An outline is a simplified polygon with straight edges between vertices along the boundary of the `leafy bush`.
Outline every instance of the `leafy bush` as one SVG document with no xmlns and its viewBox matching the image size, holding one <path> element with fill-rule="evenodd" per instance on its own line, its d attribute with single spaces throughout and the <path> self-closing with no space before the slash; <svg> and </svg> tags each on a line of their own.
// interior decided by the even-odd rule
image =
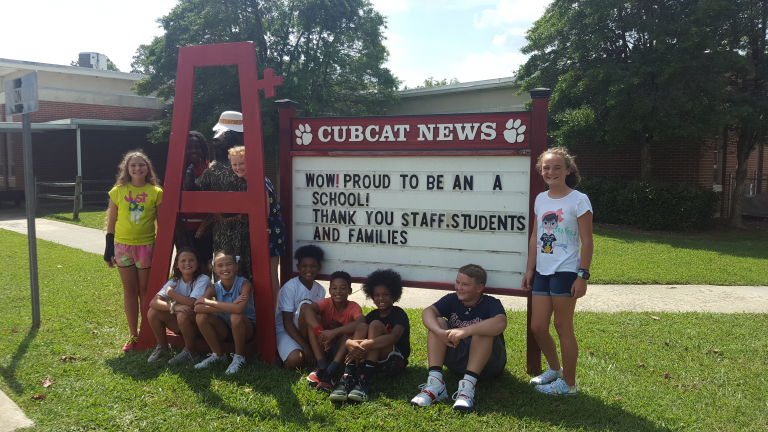
<svg viewBox="0 0 768 432">
<path fill-rule="evenodd" d="M 633 226 L 645 230 L 676 230 L 689 231 L 706 229 L 711 224 L 720 197 L 715 191 L 691 184 L 677 183 L 650 182 L 635 180 L 584 178 L 576 188 L 589 196 L 594 210 L 594 222 Z"/>
</svg>

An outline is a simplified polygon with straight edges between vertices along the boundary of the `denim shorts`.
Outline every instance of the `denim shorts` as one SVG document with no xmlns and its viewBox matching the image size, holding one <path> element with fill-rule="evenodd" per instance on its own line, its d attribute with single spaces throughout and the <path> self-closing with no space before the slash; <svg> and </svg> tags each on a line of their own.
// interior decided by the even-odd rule
<svg viewBox="0 0 768 432">
<path fill-rule="evenodd" d="M 532 293 L 533 295 L 552 296 L 557 296 L 572 297 L 571 290 L 573 284 L 578 276 L 578 274 L 574 272 L 556 272 L 551 275 L 542 275 L 536 272 L 534 282 Z"/>
</svg>

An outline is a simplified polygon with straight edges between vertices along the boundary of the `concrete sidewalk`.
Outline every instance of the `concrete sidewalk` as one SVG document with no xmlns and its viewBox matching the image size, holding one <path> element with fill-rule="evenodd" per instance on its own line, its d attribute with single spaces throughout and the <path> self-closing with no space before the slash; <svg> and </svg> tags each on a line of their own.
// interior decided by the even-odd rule
<svg viewBox="0 0 768 432">
<path fill-rule="evenodd" d="M 699 285 L 596 285 L 589 285 L 587 295 L 577 302 L 577 311 L 612 312 L 624 311 L 687 312 L 701 312 L 732 313 L 736 312 L 759 313 L 768 312 L 768 286 L 721 286 Z M 103 254 L 105 237 L 103 231 L 65 223 L 36 218 L 36 233 L 38 238 L 100 255 Z M 398 305 L 405 308 L 425 308 L 444 295 L 447 291 L 413 288 L 406 288 Z M 0 228 L 27 235 L 27 222 L 24 213 L 19 211 L 0 211 Z M 507 296 L 499 296 L 505 307 L 512 310 L 526 310 L 526 298 Z M 359 284 L 353 284 L 353 294 L 350 298 L 363 305 L 372 306 L 372 302 L 366 299 Z M 328 282 L 321 282 L 324 286 L 328 287 Z"/>
</svg>

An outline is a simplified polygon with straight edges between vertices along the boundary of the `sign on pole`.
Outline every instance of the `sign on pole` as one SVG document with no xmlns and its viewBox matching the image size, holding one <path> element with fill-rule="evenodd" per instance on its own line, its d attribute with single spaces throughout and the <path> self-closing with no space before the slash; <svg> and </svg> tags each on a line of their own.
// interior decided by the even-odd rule
<svg viewBox="0 0 768 432">
<path fill-rule="evenodd" d="M 28 230 L 30 277 L 33 328 L 40 328 L 40 312 L 36 241 L 35 222 L 35 206 L 34 193 L 35 187 L 33 169 L 30 113 L 38 110 L 38 88 L 36 71 L 18 78 L 7 81 L 4 85 L 6 116 L 22 115 L 22 126 L 25 192 Z"/>
<path fill-rule="evenodd" d="M 5 102 L 6 116 L 19 115 L 38 111 L 38 89 L 37 76 L 36 71 L 18 78 L 9 80 L 5 82 L 4 89 L 6 100 Z"/>
</svg>

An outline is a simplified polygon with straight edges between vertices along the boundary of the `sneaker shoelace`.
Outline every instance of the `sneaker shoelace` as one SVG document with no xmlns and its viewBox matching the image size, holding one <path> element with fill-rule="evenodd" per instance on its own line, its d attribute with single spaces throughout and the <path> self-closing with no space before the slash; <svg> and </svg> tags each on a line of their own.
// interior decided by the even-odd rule
<svg viewBox="0 0 768 432">
<path fill-rule="evenodd" d="M 238 367 L 242 365 L 244 361 L 244 357 L 238 355 L 233 353 L 230 353 L 230 354 L 233 359 L 231 364 L 230 367 L 236 364 Z"/>
</svg>

